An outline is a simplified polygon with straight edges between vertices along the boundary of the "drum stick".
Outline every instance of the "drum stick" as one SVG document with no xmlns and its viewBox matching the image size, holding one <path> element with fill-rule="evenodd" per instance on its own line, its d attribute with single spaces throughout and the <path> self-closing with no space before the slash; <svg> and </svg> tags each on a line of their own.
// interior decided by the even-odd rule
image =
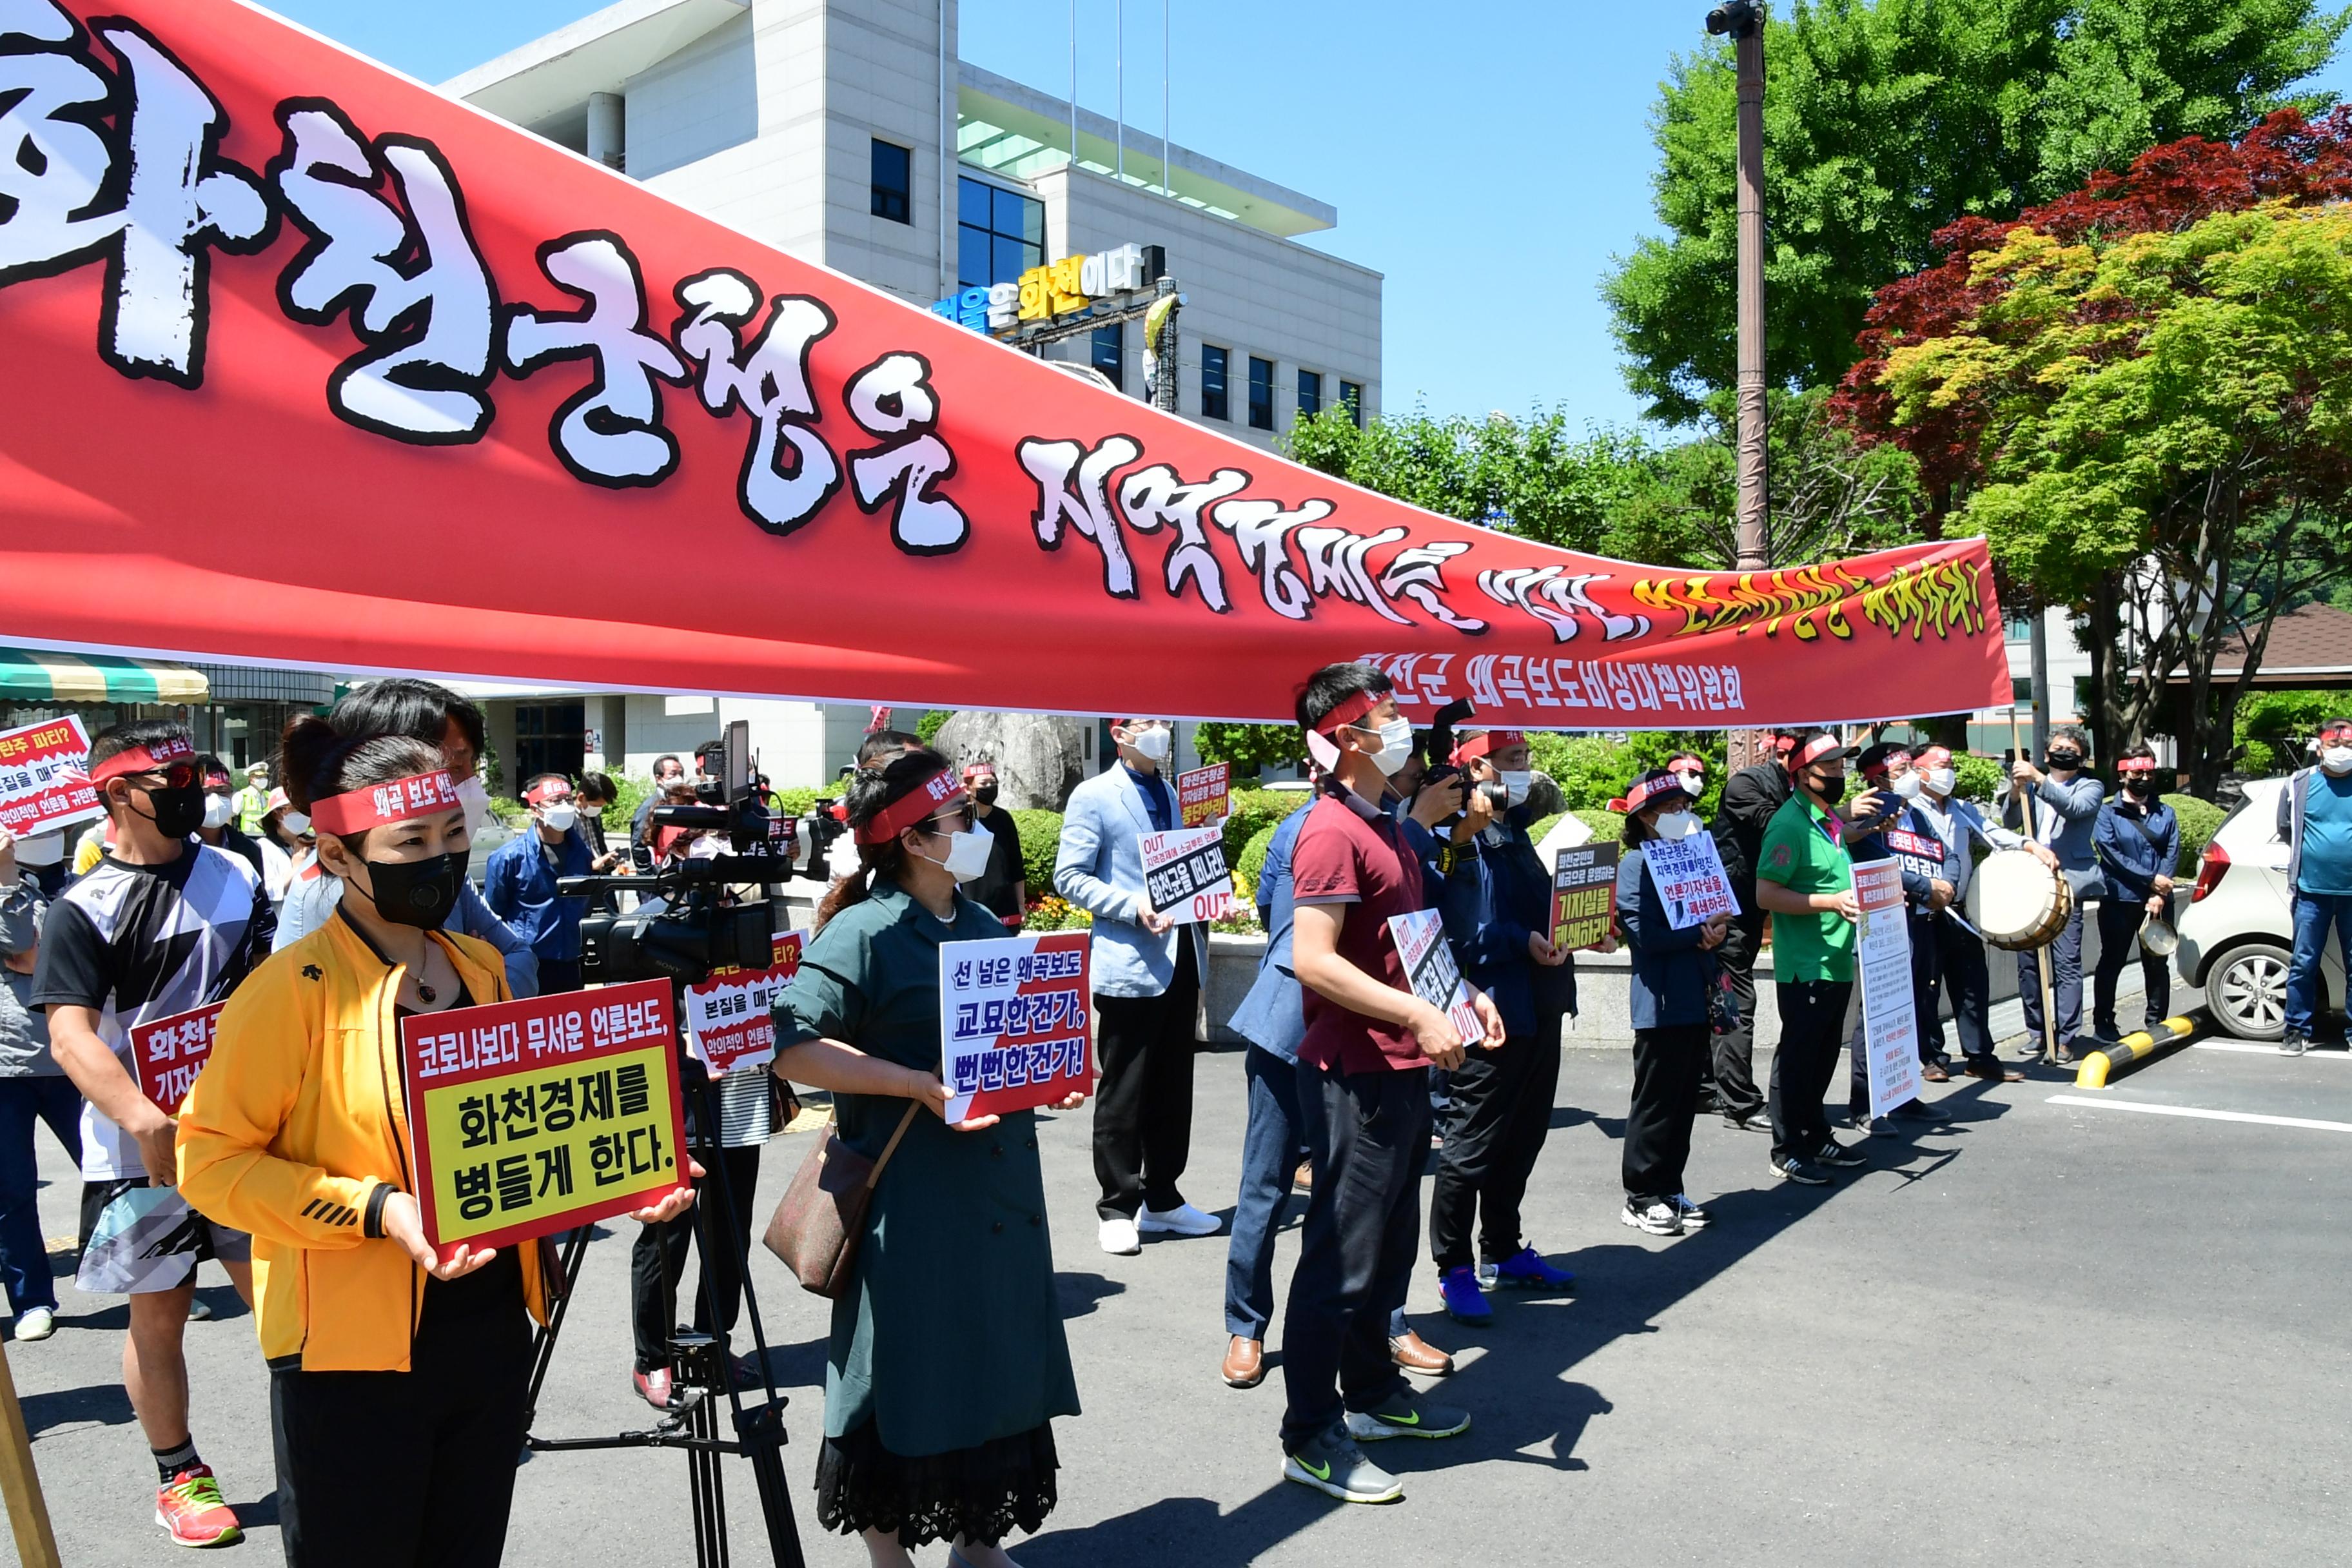
<svg viewBox="0 0 2352 1568">
<path fill-rule="evenodd" d="M 2045 1063 L 2055 1062 L 2054 1021 L 2049 943 L 2045 942 L 2034 950 L 2040 996 L 2043 1049 L 2041 1059 Z M 2011 788 L 2020 798 L 2021 825 L 2028 841 L 2038 841 L 2034 817 L 2034 798 L 2032 791 L 2021 788 L 2012 773 Z M 2013 760 L 2025 760 L 2017 715 L 2012 703 L 2011 720 Z"/>
</svg>

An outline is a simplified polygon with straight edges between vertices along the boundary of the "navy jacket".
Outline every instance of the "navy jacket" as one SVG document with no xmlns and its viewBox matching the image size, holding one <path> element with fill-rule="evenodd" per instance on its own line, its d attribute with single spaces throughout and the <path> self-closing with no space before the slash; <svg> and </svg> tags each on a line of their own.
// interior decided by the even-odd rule
<svg viewBox="0 0 2352 1568">
<path fill-rule="evenodd" d="M 1675 931 L 1647 869 L 1645 855 L 1640 847 L 1628 847 L 1621 853 L 1616 887 L 1617 927 L 1630 954 L 1629 992 L 1630 1022 L 1636 1030 L 1708 1024 L 1718 967 L 1714 953 L 1698 947 L 1705 929 L 1701 922 Z"/>
<path fill-rule="evenodd" d="M 1958 889 L 1961 884 L 1956 863 L 1963 850 L 1945 845 L 1934 826 L 1916 805 L 1908 803 L 1886 820 L 1882 830 L 1853 840 L 1849 855 L 1857 865 L 1893 858 L 1900 862 L 1907 912 L 1914 918 L 1928 914 L 1933 880 L 1941 879 Z"/>
<path fill-rule="evenodd" d="M 1440 835 L 1419 835 L 1416 825 L 1408 825 L 1409 840 L 1428 846 L 1423 860 L 1454 958 L 1465 980 L 1492 996 L 1509 1037 L 1531 1036 L 1541 1026 L 1541 1016 L 1576 1011 L 1572 959 L 1553 969 L 1537 964 L 1528 950 L 1530 932 L 1549 931 L 1552 883 L 1526 831 L 1527 809 L 1515 807 L 1486 830 L 1455 846 Z"/>
<path fill-rule="evenodd" d="M 1255 980 L 1231 1019 L 1231 1027 L 1253 1044 L 1286 1062 L 1296 1063 L 1304 1028 L 1302 989 L 1293 969 L 1294 894 L 1291 862 L 1297 838 L 1315 796 L 1311 795 L 1278 825 L 1269 845 L 1255 893 L 1261 923 L 1267 931 L 1267 942 Z"/>
<path fill-rule="evenodd" d="M 582 952 L 581 921 L 588 902 L 584 897 L 557 895 L 558 877 L 591 875 L 593 858 L 583 835 L 574 827 L 558 845 L 545 846 L 535 825 L 528 825 L 490 854 L 485 868 L 484 898 L 490 910 L 527 941 L 539 958 L 560 963 L 578 959 Z"/>
<path fill-rule="evenodd" d="M 2094 829 L 2094 844 L 2104 877 L 2105 899 L 2142 903 L 2154 893 L 2153 876 L 2173 876 L 2179 859 L 2180 834 L 2175 813 L 2159 800 L 2152 799 L 2143 807 L 2125 795 L 2104 801 Z"/>
</svg>

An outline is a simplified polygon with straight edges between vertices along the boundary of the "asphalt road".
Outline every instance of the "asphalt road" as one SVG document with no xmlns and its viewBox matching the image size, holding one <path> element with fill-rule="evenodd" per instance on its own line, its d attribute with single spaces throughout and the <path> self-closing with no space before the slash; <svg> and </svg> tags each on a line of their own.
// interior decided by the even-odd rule
<svg viewBox="0 0 2352 1568">
<path fill-rule="evenodd" d="M 1569 1053 L 1551 1140 L 1526 1207 L 1538 1244 L 1580 1276 L 1573 1300 L 1507 1299 L 1486 1331 L 1444 1321 L 1425 1268 L 1410 1304 L 1424 1334 L 1462 1359 L 1443 1394 L 1476 1412 L 1472 1432 L 1444 1443 L 1389 1442 L 1375 1451 L 1408 1482 L 1400 1506 L 1347 1509 L 1278 1480 L 1279 1374 L 1248 1393 L 1220 1384 L 1222 1240 L 1154 1241 L 1136 1258 L 1094 1249 L 1087 1112 L 1058 1118 L 1043 1140 L 1066 1315 L 1087 1414 L 1059 1426 L 1063 1501 L 1039 1537 L 1012 1544 L 1026 1568 L 1389 1563 L 1862 1564 L 2311 1563 L 2345 1561 L 2352 1535 L 2351 1322 L 2352 1058 L 2189 1048 L 2090 1094 L 2054 1076 L 2001 1089 L 1963 1082 L 1942 1096 L 1959 1119 L 1948 1134 L 1870 1142 L 1875 1166 L 1825 1192 L 1769 1184 L 1763 1138 L 1701 1123 L 1690 1188 L 1717 1216 L 1709 1232 L 1666 1242 L 1620 1226 L 1617 1166 L 1630 1065 L 1619 1053 Z M 158 1564 L 174 1556 L 148 1521 L 153 1482 L 117 1373 L 124 1307 L 67 1289 L 58 1336 L 10 1352 L 68 1563 Z M 522 1469 L 507 1562 L 523 1566 L 691 1563 L 683 1460 L 639 1452 L 537 1458 Z M 223 1283 L 205 1292 L 221 1315 L 190 1329 L 198 1441 L 254 1530 L 232 1561 L 278 1561 L 265 1385 L 247 1319 Z M 574 1435 L 646 1424 L 627 1388 L 625 1233 L 593 1246 L 539 1430 Z M 827 1305 L 793 1289 L 762 1253 L 756 1276 L 794 1437 L 786 1458 L 812 1563 L 863 1564 L 859 1545 L 814 1533 L 811 1489 Z M 1202 1058 L 1191 1198 L 1228 1207 L 1242 1131 L 1240 1057 Z M 740 1464 L 728 1494 L 738 1563 L 766 1562 Z M 46 1144 L 44 1215 L 54 1237 L 71 1226 L 73 1181 Z M 808 1143 L 801 1133 L 769 1150 L 762 1216 Z M 2317 1123 L 2310 1126 L 2138 1111 L 2136 1105 Z M 352 1434 L 353 1484 L 365 1485 L 367 1435 Z"/>
</svg>

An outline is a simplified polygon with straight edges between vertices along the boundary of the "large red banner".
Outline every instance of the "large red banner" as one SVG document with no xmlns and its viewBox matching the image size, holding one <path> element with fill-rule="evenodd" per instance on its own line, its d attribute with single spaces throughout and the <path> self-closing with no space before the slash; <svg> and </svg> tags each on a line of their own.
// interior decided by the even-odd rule
<svg viewBox="0 0 2352 1568">
<path fill-rule="evenodd" d="M 1467 696 L 1493 723 L 1550 728 L 1689 727 L 1904 716 L 2008 703 L 2011 690 L 1985 545 L 1959 540 L 1753 576 L 1659 570 L 1551 549 L 1379 498 L 1066 375 L 942 319 L 677 208 L 633 182 L 234 0 L 133 0 L 102 6 L 20 0 L 0 6 L 0 575 L 10 588 L 0 637 L 46 646 L 618 688 L 1055 710 L 1280 720 L 1309 668 L 1338 658 L 1378 660 L 1412 714 Z"/>
</svg>

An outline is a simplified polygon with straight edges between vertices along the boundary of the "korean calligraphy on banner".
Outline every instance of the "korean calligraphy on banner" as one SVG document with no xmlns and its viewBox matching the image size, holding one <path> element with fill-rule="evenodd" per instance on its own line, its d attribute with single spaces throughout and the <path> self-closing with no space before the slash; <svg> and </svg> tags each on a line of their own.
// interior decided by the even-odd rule
<svg viewBox="0 0 2352 1568">
<path fill-rule="evenodd" d="M 232 0 L 12 0 L 0 13 L 0 451 L 11 524 L 0 541 L 13 642 L 633 689 L 755 693 L 929 707 L 1150 712 L 1288 722 L 1297 677 L 1334 659 L 1378 662 L 1415 722 L 1464 697 L 1493 725 L 1545 728 L 1773 724 L 1969 710 L 2010 700 L 2001 616 L 1984 542 L 1950 539 L 1809 566 L 1740 574 L 1634 566 L 1442 517 L 1355 488 L 1075 378 L 673 204 L 654 190 Z M 556 516 L 593 559 L 690 554 L 694 574 L 494 574 L 454 604 L 436 562 L 519 517 Z M 1064 635 L 994 641 L 986 658 L 940 657 L 939 632 L 979 604 Z M 299 529 L 307 569 L 276 572 L 249 542 Z M 1900 654 L 1900 712 L 1861 712 L 1889 654 Z M 820 582 L 858 582 L 856 595 L 802 592 Z"/>
<path fill-rule="evenodd" d="M 1181 925 L 1223 919 L 1230 910 L 1233 896 L 1231 874 L 1224 858 L 1222 834 L 1216 827 L 1199 827 L 1141 835 L 1140 848 L 1147 898 L 1153 911 L 1168 915 Z"/>
<path fill-rule="evenodd" d="M 226 1003 L 216 1003 L 181 1014 L 131 1026 L 127 1035 L 142 1093 L 167 1115 L 175 1116 L 212 1052 L 219 1016 Z"/>
<path fill-rule="evenodd" d="M 1175 782 L 1181 825 L 1189 829 L 1221 822 L 1229 812 L 1231 765 L 1219 762 L 1177 774 Z"/>
<path fill-rule="evenodd" d="M 776 961 L 772 967 L 755 972 L 729 967 L 715 970 L 706 981 L 688 986 L 685 992 L 690 1048 L 716 1078 L 740 1067 L 754 1066 L 773 1060 L 775 1038 L 772 1010 L 777 995 L 796 972 L 805 932 L 777 933 L 772 943 Z"/>
<path fill-rule="evenodd" d="M 104 808 L 95 786 L 69 782 L 86 768 L 89 742 L 79 716 L 64 717 L 0 731 L 0 828 L 21 838 L 103 814 Z"/>
<path fill-rule="evenodd" d="M 1673 929 L 1682 930 L 1704 921 L 1718 913 L 1738 914 L 1738 903 L 1711 834 L 1697 830 L 1680 839 L 1652 838 L 1642 847 L 1653 882 L 1656 886 Z"/>
<path fill-rule="evenodd" d="M 1082 931 L 948 943 L 940 948 L 942 1079 L 951 1094 L 944 1117 L 949 1123 L 1060 1101 L 1074 1092 L 1091 1092 L 1089 936 Z"/>
<path fill-rule="evenodd" d="M 1446 1014 L 1466 1046 L 1474 1047 L 1485 1039 L 1485 1028 L 1473 1006 L 1466 983 L 1461 978 L 1443 931 L 1442 919 L 1436 910 L 1422 910 L 1389 918 L 1387 925 L 1401 954 L 1413 994 Z"/>
<path fill-rule="evenodd" d="M 401 1020 L 403 1070 L 412 1159 L 425 1235 L 446 1260 L 460 1244 L 475 1248 L 504 1246 L 649 1205 L 686 1180 L 683 1115 L 677 1072 L 669 984 L 655 981 L 416 1016 Z"/>
<path fill-rule="evenodd" d="M 1555 867 L 1551 942 L 1555 948 L 1576 952 L 1595 947 L 1614 931 L 1615 883 L 1620 854 L 1617 843 L 1595 842 L 1558 851 Z"/>
<path fill-rule="evenodd" d="M 1862 991 L 1862 1018 L 1872 1117 L 1876 1117 L 1918 1096 L 1921 1090 L 1917 1028 L 1911 983 L 1909 941 L 1899 860 L 1886 858 L 1853 866 L 1854 891 L 1862 911 L 1855 952 Z"/>
</svg>

